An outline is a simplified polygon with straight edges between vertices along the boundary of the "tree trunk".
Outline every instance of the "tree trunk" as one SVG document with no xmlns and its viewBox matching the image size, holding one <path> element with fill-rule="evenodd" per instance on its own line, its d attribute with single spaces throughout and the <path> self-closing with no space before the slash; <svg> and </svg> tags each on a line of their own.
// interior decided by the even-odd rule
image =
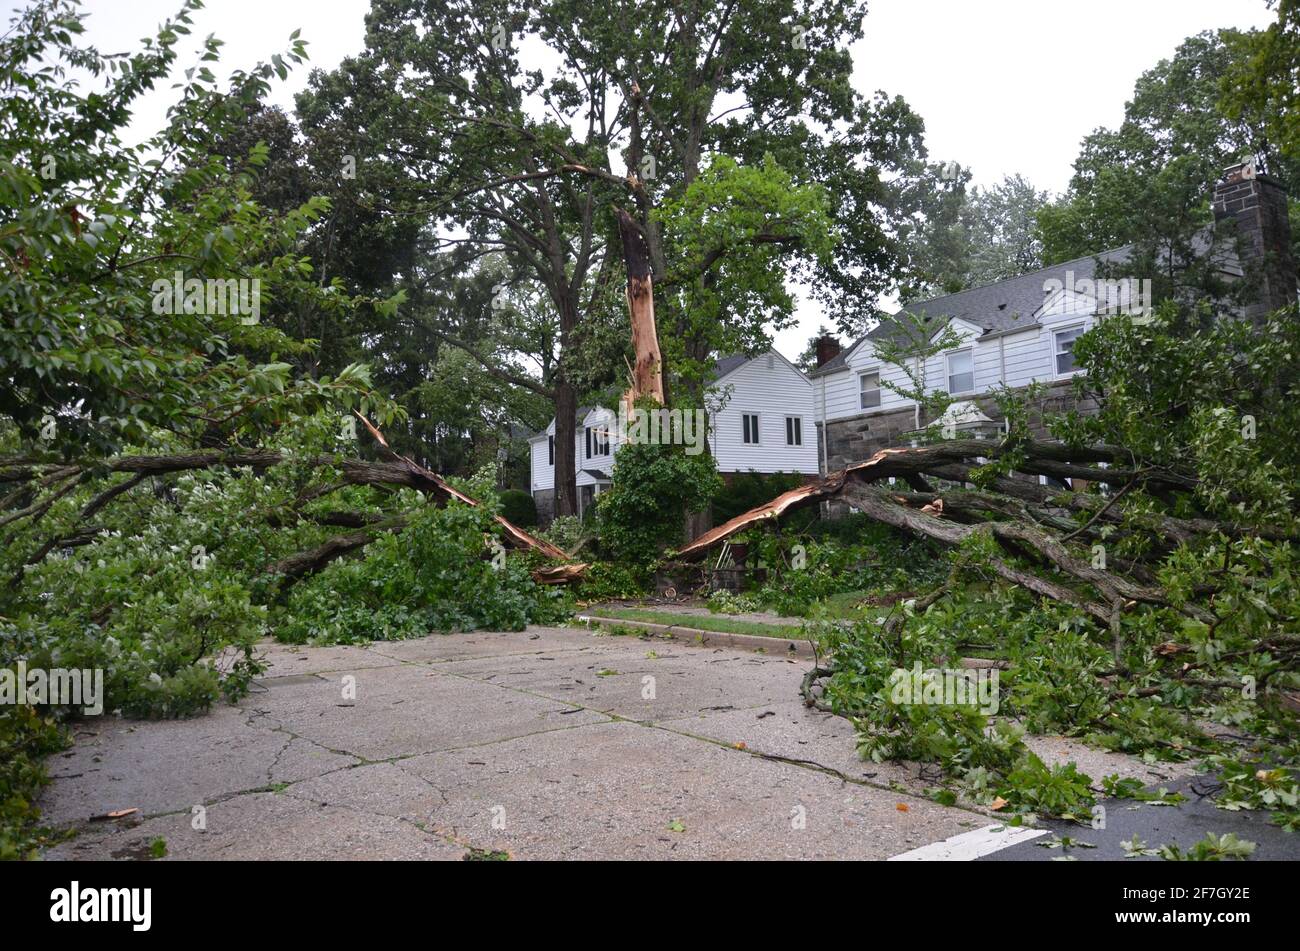
<svg viewBox="0 0 1300 951">
<path fill-rule="evenodd" d="M 626 300 L 628 304 L 635 361 L 631 385 L 624 395 L 624 405 L 630 419 L 636 400 L 650 396 L 661 406 L 666 404 L 664 387 L 663 364 L 655 321 L 653 294 L 653 281 L 648 247 L 644 238 L 629 214 L 619 208 L 618 217 L 627 274 Z"/>
<path fill-rule="evenodd" d="M 554 487 L 556 516 L 577 516 L 576 463 L 576 419 L 577 405 L 576 392 L 572 384 L 558 377 L 555 385 L 556 399 Z"/>
</svg>

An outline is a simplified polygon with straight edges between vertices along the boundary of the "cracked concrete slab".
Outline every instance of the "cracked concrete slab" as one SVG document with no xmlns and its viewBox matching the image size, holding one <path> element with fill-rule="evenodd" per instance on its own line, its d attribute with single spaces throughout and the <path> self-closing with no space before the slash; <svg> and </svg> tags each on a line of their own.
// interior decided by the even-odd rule
<svg viewBox="0 0 1300 951">
<path fill-rule="evenodd" d="M 75 748 L 48 761 L 55 779 L 41 802 L 48 822 L 79 831 L 75 839 L 47 851 L 47 858 L 148 858 L 151 841 L 162 837 L 172 858 L 461 858 L 469 848 L 507 851 L 520 858 L 884 858 L 988 823 L 978 812 L 938 805 L 924 795 L 934 780 L 915 765 L 860 762 L 850 723 L 803 707 L 796 697 L 807 662 L 662 641 L 596 636 L 584 630 L 536 628 L 513 634 L 442 635 L 369 647 L 309 648 L 271 645 L 272 671 L 242 703 L 193 720 L 145 722 L 108 718 L 81 724 Z M 1029 740 L 1048 760 L 1072 756 L 1097 779 L 1113 771 L 1158 783 L 1182 769 L 1088 749 L 1062 737 Z M 120 822 L 90 822 L 91 817 L 132 807 L 141 814 Z M 193 829 L 191 809 L 204 805 L 206 829 Z"/>
<path fill-rule="evenodd" d="M 923 796 L 934 783 L 921 764 L 898 761 L 879 763 L 864 761 L 858 756 L 855 732 L 851 723 L 843 718 L 805 707 L 801 701 L 788 701 L 748 709 L 714 713 L 658 722 L 661 728 L 710 739 L 728 745 L 743 743 L 749 751 L 807 761 L 839 772 L 851 780 L 877 786 L 896 784 L 915 795 Z"/>
<path fill-rule="evenodd" d="M 287 795 L 313 802 L 322 806 L 339 806 L 360 811 L 418 822 L 429 826 L 438 810 L 445 805 L 445 793 L 434 783 L 404 768 L 402 762 L 370 764 L 297 783 L 285 791 Z"/>
<path fill-rule="evenodd" d="M 434 830 L 525 859 L 599 858 L 604 859 L 744 859 L 883 858 L 984 822 L 983 817 L 892 792 L 844 783 L 823 773 L 768 760 L 667 731 L 617 721 L 496 744 L 467 755 L 465 751 L 443 752 L 406 760 L 401 767 L 444 790 L 447 800 L 431 816 Z M 341 773 L 315 781 L 318 788 L 339 786 Z"/>
<path fill-rule="evenodd" d="M 596 637 L 583 631 L 535 626 L 524 632 L 475 632 L 463 634 L 434 635 L 417 639 L 376 643 L 369 650 L 383 656 L 405 662 L 426 663 L 500 656 L 542 654 L 564 651 L 598 652 L 607 646 L 612 639 Z"/>
<path fill-rule="evenodd" d="M 394 860 L 451 861 L 463 859 L 467 849 L 428 832 L 411 823 L 375 813 L 336 806 L 324 806 L 302 799 L 271 792 L 240 796 L 206 807 L 203 830 L 195 830 L 192 812 L 153 817 L 137 825 L 82 832 L 77 837 L 48 851 L 45 858 L 83 860 L 137 859 L 149 856 L 149 844 L 161 837 L 170 859 L 327 861 L 389 859 Z"/>
<path fill-rule="evenodd" d="M 800 700 L 754 708 L 658 722 L 664 728 L 710 739 L 730 745 L 742 741 L 753 751 L 812 761 L 843 773 L 851 779 L 875 785 L 895 785 L 921 797 L 939 781 L 934 765 L 903 761 L 869 762 L 857 757 L 855 732 L 849 720 L 805 707 Z M 1111 774 L 1140 779 L 1145 785 L 1159 786 L 1197 773 L 1193 762 L 1147 764 L 1136 757 L 1095 749 L 1067 736 L 1025 736 L 1026 745 L 1050 765 L 1072 761 L 1098 785 L 1103 777 Z M 974 803 L 964 802 L 969 808 L 979 808 Z"/>
<path fill-rule="evenodd" d="M 261 694 L 248 701 L 258 713 L 297 736 L 301 736 L 325 748 L 372 761 L 494 741 L 606 719 L 599 714 L 556 701 L 444 674 L 437 666 L 401 665 L 340 672 L 314 682 L 297 683 Z M 355 700 L 344 695 L 344 677 L 354 677 Z"/>
<path fill-rule="evenodd" d="M 293 737 L 251 720 L 247 710 L 223 705 L 207 716 L 184 720 L 139 722 L 110 717 L 80 725 L 73 748 L 47 761 L 54 781 L 40 803 L 45 819 L 54 823 L 76 823 L 120 809 L 139 808 L 145 815 L 184 809 L 230 793 L 265 787 L 273 782 L 319 774 L 352 761 L 309 746 L 305 742 L 290 750 Z"/>
<path fill-rule="evenodd" d="M 272 641 L 265 641 L 258 645 L 257 655 L 268 665 L 261 679 L 269 679 L 299 675 L 322 673 L 341 669 L 354 670 L 373 667 L 394 666 L 401 661 L 374 650 L 372 646 L 355 646 L 349 645 L 322 647 L 312 647 L 280 644 Z"/>
<path fill-rule="evenodd" d="M 618 644 L 597 655 L 559 653 L 535 658 L 511 657 L 507 663 L 496 660 L 451 662 L 438 669 L 495 685 L 520 689 L 639 721 L 657 721 L 697 714 L 743 708 L 789 699 L 791 678 L 796 690 L 804 668 L 775 658 L 728 650 L 694 648 L 636 642 L 635 646 Z"/>
</svg>

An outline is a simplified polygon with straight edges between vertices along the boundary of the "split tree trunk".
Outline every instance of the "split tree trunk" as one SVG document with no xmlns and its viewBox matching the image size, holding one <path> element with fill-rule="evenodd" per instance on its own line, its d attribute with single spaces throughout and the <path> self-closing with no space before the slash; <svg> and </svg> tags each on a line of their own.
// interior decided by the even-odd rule
<svg viewBox="0 0 1300 951">
<path fill-rule="evenodd" d="M 627 296 L 635 361 L 630 386 L 622 399 L 629 418 L 637 400 L 650 396 L 661 406 L 666 404 L 663 373 L 663 364 L 655 322 L 653 294 L 653 282 L 649 251 L 644 237 L 634 221 L 625 210 L 617 211 L 627 273 Z"/>
</svg>

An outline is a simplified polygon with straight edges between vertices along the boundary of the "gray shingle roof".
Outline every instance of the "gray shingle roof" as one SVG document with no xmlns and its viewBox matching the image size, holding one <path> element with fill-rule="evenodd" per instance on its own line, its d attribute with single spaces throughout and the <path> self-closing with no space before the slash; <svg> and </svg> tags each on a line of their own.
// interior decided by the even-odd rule
<svg viewBox="0 0 1300 951">
<path fill-rule="evenodd" d="M 738 353 L 720 358 L 716 361 L 710 381 L 715 381 L 726 375 L 745 363 L 750 359 L 742 353 Z"/>
<path fill-rule="evenodd" d="M 933 333 L 951 319 L 959 319 L 980 327 L 986 336 L 1032 326 L 1034 314 L 1046 299 L 1044 284 L 1053 278 L 1065 284 L 1067 272 L 1073 271 L 1075 280 L 1091 279 L 1095 273 L 1098 258 L 1107 263 L 1123 262 L 1131 256 L 1131 246 L 1076 259 L 957 293 L 902 305 L 897 313 L 910 313 L 925 320 L 928 330 Z M 899 328 L 891 322 L 883 322 L 823 366 L 810 371 L 810 376 L 823 375 L 846 367 L 848 357 L 866 340 L 886 339 L 899 333 Z"/>
</svg>

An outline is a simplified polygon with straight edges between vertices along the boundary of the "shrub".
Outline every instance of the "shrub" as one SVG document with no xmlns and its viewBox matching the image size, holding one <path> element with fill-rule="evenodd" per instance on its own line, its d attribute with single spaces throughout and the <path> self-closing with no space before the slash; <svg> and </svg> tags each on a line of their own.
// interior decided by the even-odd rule
<svg viewBox="0 0 1300 951">
<path fill-rule="evenodd" d="M 532 496 L 527 492 L 512 489 L 500 492 L 501 515 L 519 527 L 531 527 L 537 525 L 537 511 L 535 502 Z"/>
<path fill-rule="evenodd" d="M 554 544 L 565 551 L 571 551 L 588 531 L 582 520 L 575 516 L 556 516 L 546 529 L 540 533 L 542 538 Z"/>
<path fill-rule="evenodd" d="M 632 564 L 646 565 L 654 561 L 664 549 L 678 545 L 683 541 L 686 513 L 702 511 L 722 486 L 713 457 L 705 454 L 688 456 L 682 446 L 629 443 L 621 447 L 615 464 L 611 489 L 598 497 L 597 508 L 602 544 L 616 560 Z"/>
<path fill-rule="evenodd" d="M 496 534 L 490 505 L 470 506 L 454 501 L 442 508 L 431 503 L 419 510 L 404 530 L 378 537 L 358 560 L 337 561 L 292 588 L 276 637 L 291 642 L 347 643 L 420 636 L 436 631 L 486 629 L 521 630 L 530 622 L 556 621 L 569 614 L 565 592 L 533 582 L 525 559 L 488 543 Z"/>
<path fill-rule="evenodd" d="M 51 715 L 27 705 L 7 705 L 0 708 L 0 861 L 34 858 L 39 839 L 35 826 L 40 814 L 33 802 L 48 780 L 48 776 L 40 763 L 44 755 L 60 750 L 67 744 L 66 736 Z"/>
</svg>

